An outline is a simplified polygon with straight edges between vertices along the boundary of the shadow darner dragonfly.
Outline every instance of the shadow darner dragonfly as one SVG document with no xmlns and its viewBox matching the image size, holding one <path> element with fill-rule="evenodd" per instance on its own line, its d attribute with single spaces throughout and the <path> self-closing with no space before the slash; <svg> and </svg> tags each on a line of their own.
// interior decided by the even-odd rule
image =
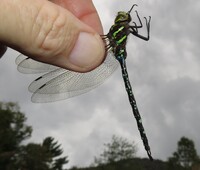
<svg viewBox="0 0 200 170">
<path fill-rule="evenodd" d="M 107 56 L 104 62 L 100 66 L 93 70 L 87 73 L 80 73 L 71 71 L 47 64 L 35 61 L 27 57 L 22 54 L 17 57 L 16 62 L 18 66 L 18 70 L 23 73 L 29 74 L 38 73 L 46 73 L 35 80 L 31 83 L 29 87 L 29 91 L 33 93 L 32 98 L 32 102 L 51 102 L 68 98 L 76 96 L 87 92 L 95 88 L 104 82 L 117 68 L 120 63 L 122 72 L 122 76 L 124 81 L 130 104 L 137 123 L 138 128 L 146 151 L 150 159 L 153 160 L 147 138 L 141 119 L 139 112 L 129 79 L 125 60 L 127 56 L 126 47 L 127 38 L 131 34 L 139 38 L 147 41 L 149 40 L 150 24 L 151 16 L 148 21 L 146 17 L 144 17 L 146 23 L 147 31 L 147 37 L 139 34 L 138 29 L 143 27 L 143 25 L 137 11 L 135 11 L 140 25 L 137 25 L 136 22 L 132 22 L 133 25 L 130 24 L 132 20 L 130 14 L 136 4 L 134 4 L 128 12 L 118 12 L 114 22 L 109 31 L 107 35 L 102 35 L 103 41 L 104 39 Z"/>
</svg>

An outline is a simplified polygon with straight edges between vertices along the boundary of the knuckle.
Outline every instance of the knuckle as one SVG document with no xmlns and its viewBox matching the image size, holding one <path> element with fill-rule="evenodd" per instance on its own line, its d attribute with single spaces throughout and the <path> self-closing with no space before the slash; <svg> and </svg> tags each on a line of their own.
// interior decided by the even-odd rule
<svg viewBox="0 0 200 170">
<path fill-rule="evenodd" d="M 44 54 L 44 56 L 41 56 L 45 58 L 46 55 L 52 54 L 52 57 L 61 54 L 66 48 L 70 49 L 72 45 L 70 42 L 74 39 L 73 37 L 75 33 L 74 29 L 72 29 L 70 22 L 70 20 L 65 13 L 60 10 L 59 8 L 51 7 L 52 8 L 43 6 L 40 11 L 35 20 L 35 26 L 37 31 L 33 30 L 33 32 L 36 32 L 35 38 L 35 42 L 37 42 L 33 44 L 37 44 L 37 48 L 41 50 Z"/>
</svg>

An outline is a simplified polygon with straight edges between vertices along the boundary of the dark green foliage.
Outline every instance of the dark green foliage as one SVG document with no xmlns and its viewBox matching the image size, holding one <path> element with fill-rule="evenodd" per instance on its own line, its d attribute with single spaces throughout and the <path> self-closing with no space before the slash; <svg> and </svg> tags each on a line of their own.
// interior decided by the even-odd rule
<svg viewBox="0 0 200 170">
<path fill-rule="evenodd" d="M 148 159 L 144 158 L 145 159 L 139 158 L 136 158 L 132 159 L 124 160 L 113 163 L 105 164 L 106 165 L 101 165 L 97 167 L 78 168 L 70 169 L 71 170 L 186 170 L 185 168 L 178 166 L 169 168 L 168 163 L 160 160 L 149 161 Z M 190 168 L 189 170 L 197 170 L 199 169 L 194 169 Z M 196 168 L 199 168 L 199 166 L 198 164 Z"/>
<path fill-rule="evenodd" d="M 167 168 L 167 164 L 164 162 L 159 160 L 149 161 L 149 159 L 145 159 L 136 158 L 132 159 L 124 160 L 113 163 L 105 164 L 106 165 L 101 165 L 97 167 L 82 168 L 78 168 L 75 170 L 168 170 Z M 172 169 L 170 170 L 174 170 L 176 169 Z M 72 168 L 71 170 L 73 170 Z"/>
<path fill-rule="evenodd" d="M 54 161 L 52 170 L 63 170 L 63 165 L 69 162 L 67 159 L 67 157 L 61 157 L 63 158 L 59 158 Z"/>
<path fill-rule="evenodd" d="M 130 143 L 128 140 L 121 137 L 118 137 L 114 135 L 112 138 L 110 143 L 108 143 L 104 144 L 105 148 L 103 152 L 100 156 L 99 158 L 95 158 L 95 164 L 98 165 L 111 163 L 123 160 L 130 159 L 135 157 L 136 149 L 134 143 Z"/>
<path fill-rule="evenodd" d="M 46 152 L 45 148 L 40 145 L 41 144 L 35 144 L 31 143 L 25 146 L 21 147 L 21 150 L 17 158 L 16 167 L 20 167 L 20 169 L 25 170 L 34 170 L 38 169 L 43 170 L 47 170 L 48 168 L 47 162 L 49 162 L 49 158 L 50 159 Z"/>
<path fill-rule="evenodd" d="M 173 153 L 173 156 L 168 159 L 169 167 L 171 168 L 176 167 L 177 170 L 187 169 L 189 170 L 195 163 L 199 162 L 199 158 L 196 151 L 195 146 L 193 141 L 185 137 L 182 137 L 178 143 L 177 151 Z"/>
<path fill-rule="evenodd" d="M 44 139 L 42 146 L 45 148 L 46 148 L 46 149 L 49 153 L 50 154 L 54 157 L 56 157 L 62 154 L 63 152 L 61 148 L 60 150 L 60 146 L 62 145 L 58 145 L 58 142 L 54 142 L 54 139 L 52 137 L 48 137 Z"/>
<path fill-rule="evenodd" d="M 60 145 L 57 144 L 52 137 L 48 137 L 46 138 L 45 138 L 42 144 L 37 144 L 31 143 L 27 145 L 22 147 L 18 157 L 19 157 L 17 165 L 17 167 L 19 167 L 23 170 L 62 170 L 64 164 L 68 163 L 67 157 L 60 157 L 58 156 L 62 155 L 62 149 L 60 149 Z"/>
<path fill-rule="evenodd" d="M 10 103 L 0 103 L 0 169 L 5 170 L 13 166 L 13 162 L 15 158 L 16 153 L 17 154 L 20 147 L 21 142 L 30 137 L 32 132 L 32 128 L 29 126 L 25 124 L 26 118 L 24 114 L 20 112 L 20 110 L 19 106 L 15 103 L 8 102 Z"/>
<path fill-rule="evenodd" d="M 42 144 L 30 143 L 26 145 L 22 145 L 23 141 L 31 136 L 32 131 L 31 127 L 25 124 L 26 118 L 24 114 L 20 112 L 19 106 L 15 103 L 0 103 L 0 162 L 0 170 L 63 170 L 63 165 L 68 163 L 67 157 L 61 157 L 63 152 L 60 145 L 52 137 L 48 137 L 44 139 Z"/>
<path fill-rule="evenodd" d="M 62 170 L 64 164 L 68 163 L 67 157 L 58 157 L 62 155 L 63 151 L 60 147 L 62 146 L 56 141 L 55 143 L 54 138 L 50 137 L 46 137 L 48 138 L 45 138 L 43 142 L 42 147 L 45 148 L 47 156 L 48 157 L 49 155 L 49 164 L 51 168 L 51 170 Z"/>
</svg>

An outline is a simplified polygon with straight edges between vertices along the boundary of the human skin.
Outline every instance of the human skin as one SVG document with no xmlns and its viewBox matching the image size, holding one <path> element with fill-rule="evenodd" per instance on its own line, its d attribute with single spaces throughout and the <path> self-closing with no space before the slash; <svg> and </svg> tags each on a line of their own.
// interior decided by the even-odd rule
<svg viewBox="0 0 200 170">
<path fill-rule="evenodd" d="M 33 59 L 46 63 L 58 66 L 67 69 L 79 72 L 86 72 L 92 70 L 102 63 L 105 53 L 104 45 L 99 34 L 103 34 L 102 26 L 98 14 L 91 0 L 49 0 L 51 1 L 43 0 L 1 0 L 0 5 L 0 55 L 3 55 L 7 46 L 12 48 L 28 56 Z"/>
</svg>

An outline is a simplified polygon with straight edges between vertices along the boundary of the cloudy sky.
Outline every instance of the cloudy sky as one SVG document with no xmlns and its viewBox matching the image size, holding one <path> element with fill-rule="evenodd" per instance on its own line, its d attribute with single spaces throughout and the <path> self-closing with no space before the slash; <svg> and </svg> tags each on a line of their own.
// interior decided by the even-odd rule
<svg viewBox="0 0 200 170">
<path fill-rule="evenodd" d="M 134 2 L 138 4 L 137 9 L 141 17 L 152 15 L 150 41 L 146 42 L 130 35 L 127 47 L 128 56 L 127 59 L 128 70 L 133 89 L 148 137 L 154 159 L 155 158 L 166 160 L 176 149 L 177 142 L 182 136 L 186 136 L 194 141 L 199 154 L 200 154 L 200 134 L 199 136 L 200 122 L 200 36 L 199 30 L 200 26 L 199 18 L 200 12 L 200 1 L 184 0 L 170 0 L 166 1 L 156 0 L 148 0 L 144 1 L 134 0 L 127 0 L 122 2 L 121 0 L 94 0 L 97 9 L 103 24 L 106 33 L 109 29 L 118 11 L 128 11 Z M 128 101 L 121 75 L 119 68 L 104 84 L 92 91 L 83 95 L 66 100 L 58 102 L 46 104 L 35 104 L 30 101 L 31 94 L 27 90 L 29 83 L 38 76 L 26 75 L 17 72 L 15 63 L 15 59 L 19 53 L 13 50 L 9 50 L 6 54 L 0 61 L 0 101 L 9 101 L 18 102 L 22 110 L 28 118 L 27 123 L 33 127 L 33 133 L 30 141 L 41 142 L 46 136 L 52 136 L 62 144 L 65 154 L 69 156 L 69 166 L 77 165 L 82 166 L 90 165 L 94 159 L 103 149 L 103 143 L 109 142 L 113 134 L 127 138 L 131 141 L 135 141 L 138 148 L 137 156 L 143 157 L 147 157 L 146 153 L 143 147 Z M 141 35 L 146 33 L 145 28 L 141 30 Z M 136 14 L 132 12 L 133 17 Z"/>
</svg>

